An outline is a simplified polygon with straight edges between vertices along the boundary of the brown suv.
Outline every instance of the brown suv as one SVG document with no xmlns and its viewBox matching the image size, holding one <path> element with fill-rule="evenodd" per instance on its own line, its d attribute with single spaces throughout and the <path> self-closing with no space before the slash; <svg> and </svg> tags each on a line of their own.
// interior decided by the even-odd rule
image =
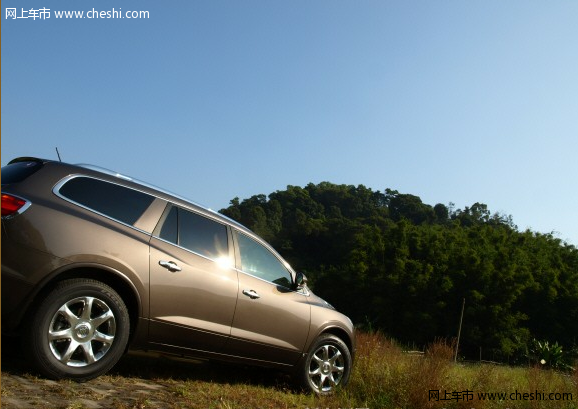
<svg viewBox="0 0 578 409">
<path fill-rule="evenodd" d="M 271 247 L 247 228 L 217 213 L 169 193 L 119 174 L 91 166 L 70 164 L 33 158 L 17 158 L 2 169 L 2 330 L 20 333 L 27 352 L 40 372 L 49 378 L 69 378 L 82 381 L 94 378 L 110 370 L 128 348 L 153 350 L 205 358 L 240 362 L 281 368 L 293 372 L 300 383 L 317 393 L 330 393 L 339 385 L 345 385 L 350 375 L 354 348 L 354 331 L 351 321 L 309 290 L 304 275 L 295 272 Z"/>
</svg>

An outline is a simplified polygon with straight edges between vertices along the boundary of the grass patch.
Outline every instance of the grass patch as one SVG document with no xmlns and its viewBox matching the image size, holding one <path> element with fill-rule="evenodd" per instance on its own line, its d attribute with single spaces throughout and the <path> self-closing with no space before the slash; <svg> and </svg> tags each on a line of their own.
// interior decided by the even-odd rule
<svg viewBox="0 0 578 409">
<path fill-rule="evenodd" d="M 177 361 L 161 357 L 130 355 L 124 358 L 110 374 L 82 384 L 66 381 L 53 382 L 27 374 L 26 369 L 9 366 L 2 361 L 2 399 L 24 398 L 29 405 L 38 408 L 85 408 L 89 400 L 97 403 L 102 407 L 121 409 L 175 408 L 230 409 L 346 408 L 399 409 L 517 409 L 578 409 L 578 372 L 564 373 L 532 367 L 513 367 L 484 364 L 462 364 L 453 362 L 453 346 L 441 341 L 431 344 L 422 356 L 405 353 L 398 345 L 379 334 L 359 333 L 357 342 L 358 348 L 350 384 L 332 396 L 321 397 L 294 389 L 287 375 L 266 369 L 188 361 Z"/>
<path fill-rule="evenodd" d="M 437 408 L 511 408 L 537 408 L 578 409 L 578 373 L 564 373 L 532 367 L 524 368 L 482 364 L 465 364 L 453 362 L 453 346 L 441 341 L 436 342 L 428 348 L 423 356 L 416 356 L 405 353 L 394 343 L 379 334 L 358 334 L 358 353 L 353 375 L 349 387 L 329 399 L 319 407 L 349 407 L 422 409 Z"/>
</svg>

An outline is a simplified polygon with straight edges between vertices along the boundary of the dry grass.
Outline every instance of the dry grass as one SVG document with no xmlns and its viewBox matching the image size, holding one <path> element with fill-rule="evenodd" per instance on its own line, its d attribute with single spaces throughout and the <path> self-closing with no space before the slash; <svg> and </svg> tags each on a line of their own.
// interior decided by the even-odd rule
<svg viewBox="0 0 578 409">
<path fill-rule="evenodd" d="M 31 407 L 44 408 L 80 409 L 89 407 L 88 400 L 106 407 L 118 409 L 179 408 L 243 409 L 248 408 L 319 408 L 448 409 L 517 409 L 578 409 L 578 373 L 566 374 L 535 368 L 516 368 L 483 364 L 454 364 L 453 359 L 453 346 L 442 341 L 430 345 L 422 357 L 404 353 L 400 347 L 381 335 L 359 333 L 356 360 L 349 386 L 328 397 L 320 397 L 295 390 L 286 375 L 264 369 L 177 361 L 147 356 L 129 356 L 123 359 L 112 373 L 85 384 L 78 384 L 66 381 L 52 382 L 27 374 L 25 369 L 2 363 L 2 399 L 24 398 Z M 522 400 L 522 393 L 571 394 L 565 401 L 540 399 Z M 507 400 L 479 400 L 478 393 L 507 393 Z M 429 391 L 439 391 L 439 398 L 446 396 L 449 400 L 432 399 Z M 508 399 L 515 392 L 520 393 L 520 400 Z"/>
<path fill-rule="evenodd" d="M 519 368 L 482 364 L 457 364 L 453 362 L 454 346 L 443 341 L 438 341 L 429 346 L 423 356 L 417 356 L 404 353 L 399 347 L 379 334 L 358 334 L 358 354 L 353 376 L 349 387 L 327 400 L 321 400 L 317 407 L 349 407 L 427 409 L 456 408 L 463 409 L 502 408 L 578 409 L 578 373 L 568 374 L 536 368 Z M 482 398 L 481 393 L 503 393 L 506 400 Z M 439 400 L 430 395 L 430 391 L 439 391 Z M 566 400 L 549 400 L 549 393 L 554 393 L 553 398 L 560 397 Z M 524 399 L 524 393 L 535 393 L 533 398 L 529 395 Z"/>
</svg>

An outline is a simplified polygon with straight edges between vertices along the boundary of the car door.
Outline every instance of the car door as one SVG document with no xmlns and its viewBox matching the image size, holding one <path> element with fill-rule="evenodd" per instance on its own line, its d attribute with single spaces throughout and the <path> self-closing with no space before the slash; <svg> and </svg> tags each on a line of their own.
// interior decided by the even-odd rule
<svg viewBox="0 0 578 409">
<path fill-rule="evenodd" d="M 203 351 L 219 352 L 229 336 L 237 299 L 238 285 L 237 272 L 234 268 L 233 252 L 229 245 L 230 239 L 230 232 L 227 226 L 203 215 L 169 204 L 151 239 L 150 252 L 150 328 L 149 337 L 151 342 Z"/>
<path fill-rule="evenodd" d="M 231 331 L 231 337 L 226 346 L 226 352 L 233 355 L 254 359 L 292 365 L 298 360 L 303 349 L 310 329 L 311 310 L 307 295 L 301 291 L 291 289 L 293 279 L 287 266 L 274 252 L 258 241 L 238 231 L 234 236 L 239 253 L 238 257 L 239 277 L 238 300 Z"/>
</svg>

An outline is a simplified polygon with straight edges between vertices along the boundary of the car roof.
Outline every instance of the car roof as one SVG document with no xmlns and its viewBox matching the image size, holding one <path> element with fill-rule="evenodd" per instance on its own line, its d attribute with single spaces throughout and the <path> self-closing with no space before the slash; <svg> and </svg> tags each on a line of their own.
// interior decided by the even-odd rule
<svg viewBox="0 0 578 409">
<path fill-rule="evenodd" d="M 127 185 L 132 185 L 133 188 L 143 188 L 152 194 L 175 203 L 201 210 L 216 218 L 226 222 L 252 235 L 255 235 L 250 229 L 238 222 L 208 207 L 198 203 L 181 195 L 171 192 L 165 189 L 149 183 L 115 171 L 102 167 L 94 165 L 81 163 L 79 164 L 72 164 L 60 161 L 31 157 L 19 157 L 10 161 L 7 165 L 23 162 L 35 162 L 45 164 L 49 163 L 54 165 L 72 168 L 76 168 L 80 173 L 84 173 L 88 176 L 107 176 L 107 180 L 113 180 L 116 182 L 122 182 Z"/>
</svg>

